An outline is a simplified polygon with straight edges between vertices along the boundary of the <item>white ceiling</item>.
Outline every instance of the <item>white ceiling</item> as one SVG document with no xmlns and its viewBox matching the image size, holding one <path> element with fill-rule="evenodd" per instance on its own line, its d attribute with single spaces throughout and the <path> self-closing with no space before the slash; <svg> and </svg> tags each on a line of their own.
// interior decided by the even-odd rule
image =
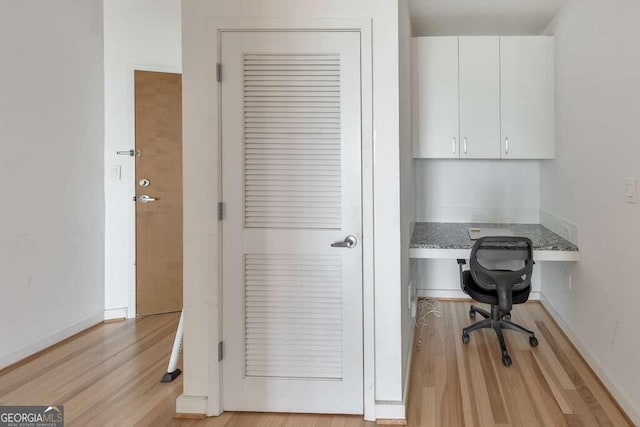
<svg viewBox="0 0 640 427">
<path fill-rule="evenodd" d="M 536 35 L 541 33 L 567 0 L 409 0 L 414 35 L 418 36 L 431 35 Z"/>
</svg>

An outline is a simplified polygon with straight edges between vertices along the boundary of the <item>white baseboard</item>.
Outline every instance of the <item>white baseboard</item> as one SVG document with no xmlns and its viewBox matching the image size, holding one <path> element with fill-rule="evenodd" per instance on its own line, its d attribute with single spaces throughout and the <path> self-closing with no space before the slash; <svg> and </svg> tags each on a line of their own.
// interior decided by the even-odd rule
<svg viewBox="0 0 640 427">
<path fill-rule="evenodd" d="M 466 294 L 460 290 L 448 290 L 426 289 L 416 289 L 416 295 L 421 298 L 449 299 L 463 299 L 471 301 L 471 298 Z"/>
<path fill-rule="evenodd" d="M 404 402 L 391 402 L 377 401 L 375 411 L 377 420 L 406 420 L 406 408 Z"/>
<path fill-rule="evenodd" d="M 63 329 L 45 337 L 37 340 L 22 348 L 9 354 L 0 357 L 0 369 L 4 368 L 11 365 L 53 345 L 103 321 L 103 314 L 102 312 L 75 323 Z"/>
<path fill-rule="evenodd" d="M 412 318 L 411 328 L 411 332 L 408 345 L 407 354 L 407 359 L 404 378 L 403 400 L 405 407 L 408 402 L 408 396 L 410 385 L 411 373 L 413 358 L 413 348 L 415 336 L 415 328 L 413 319 Z"/>
<path fill-rule="evenodd" d="M 104 320 L 126 319 L 128 311 L 126 307 L 124 308 L 119 308 L 105 309 L 104 312 Z"/>
<path fill-rule="evenodd" d="M 416 292 L 417 296 L 423 298 L 446 299 L 462 299 L 472 301 L 472 299 L 466 294 L 460 290 L 437 290 L 417 289 Z M 531 292 L 528 300 L 538 301 L 542 298 L 540 292 Z"/>
<path fill-rule="evenodd" d="M 176 403 L 176 413 L 185 414 L 200 414 L 207 415 L 208 397 L 206 396 L 195 396 L 182 394 L 177 398 Z"/>
<path fill-rule="evenodd" d="M 576 335 L 573 330 L 564 320 L 558 312 L 554 309 L 549 300 L 542 296 L 541 302 L 556 323 L 569 339 L 596 375 L 608 390 L 634 424 L 640 426 L 640 407 L 630 399 L 628 395 L 619 388 L 607 373 L 607 371 L 596 357 L 588 351 L 580 339 Z"/>
</svg>

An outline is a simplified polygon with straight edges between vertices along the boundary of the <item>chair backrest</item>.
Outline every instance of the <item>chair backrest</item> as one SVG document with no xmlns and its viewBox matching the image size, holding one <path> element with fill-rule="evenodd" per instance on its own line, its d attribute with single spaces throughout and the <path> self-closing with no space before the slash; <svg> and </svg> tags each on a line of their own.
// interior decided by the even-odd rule
<svg viewBox="0 0 640 427">
<path fill-rule="evenodd" d="M 530 286 L 533 267 L 533 245 L 530 239 L 523 237 L 484 237 L 477 240 L 471 251 L 470 262 L 470 271 L 475 282 L 482 288 L 488 290 L 497 290 L 499 307 L 501 312 L 506 313 L 510 311 L 512 306 L 512 294 L 514 290 L 522 290 Z M 496 264 L 505 264 L 509 263 L 509 267 L 504 269 L 495 267 Z"/>
</svg>

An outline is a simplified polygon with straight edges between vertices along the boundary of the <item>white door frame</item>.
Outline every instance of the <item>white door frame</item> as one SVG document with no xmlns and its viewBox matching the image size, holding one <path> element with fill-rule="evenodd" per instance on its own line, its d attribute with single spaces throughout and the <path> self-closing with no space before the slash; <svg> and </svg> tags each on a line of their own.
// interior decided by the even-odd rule
<svg viewBox="0 0 640 427">
<path fill-rule="evenodd" d="M 363 352 L 364 374 L 363 394 L 365 419 L 375 420 L 375 386 L 374 273 L 374 262 L 373 137 L 373 103 L 372 36 L 371 19 L 338 19 L 213 19 L 209 21 L 207 44 L 216 50 L 215 61 L 219 63 L 221 55 L 221 33 L 231 31 L 353 31 L 361 33 L 361 46 L 362 152 L 362 212 L 363 240 Z M 209 390 L 206 414 L 217 415 L 223 412 L 221 371 L 222 365 L 217 362 L 217 352 L 210 351 L 208 365 L 219 369 L 212 368 L 209 373 Z M 208 335 L 216 342 L 222 339 L 222 308 L 221 304 L 222 280 L 220 268 L 214 268 L 216 275 L 209 284 L 215 293 L 213 300 L 219 302 L 219 309 L 209 311 L 211 317 L 207 320 L 212 329 Z M 217 201 L 222 193 L 222 178 L 220 160 L 221 143 L 220 120 L 221 102 L 220 91 L 216 88 L 217 113 L 214 123 L 216 139 L 213 143 L 217 152 L 217 187 L 212 189 Z M 217 256 L 217 267 L 221 266 L 222 254 L 222 240 L 217 236 L 221 235 L 222 224 L 218 221 L 215 241 Z M 211 69 L 211 79 L 215 79 L 215 63 Z M 210 343 L 208 347 L 213 350 L 214 346 Z M 209 57 L 202 61 L 211 61 Z M 224 68 L 221 73 L 224 79 Z"/>
</svg>

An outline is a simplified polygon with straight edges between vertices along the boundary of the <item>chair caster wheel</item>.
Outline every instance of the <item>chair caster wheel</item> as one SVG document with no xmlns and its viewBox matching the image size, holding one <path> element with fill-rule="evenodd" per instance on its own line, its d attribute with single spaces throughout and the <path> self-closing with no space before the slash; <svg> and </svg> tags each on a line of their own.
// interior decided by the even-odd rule
<svg viewBox="0 0 640 427">
<path fill-rule="evenodd" d="M 464 344 L 468 344 L 470 341 L 470 337 L 468 333 L 463 333 L 462 338 L 462 340 Z"/>
<path fill-rule="evenodd" d="M 510 356 L 508 355 L 503 355 L 502 357 L 502 361 L 504 366 L 507 367 L 511 366 L 512 362 L 512 360 Z"/>
<path fill-rule="evenodd" d="M 469 311 L 469 316 L 471 319 L 475 319 L 476 317 L 476 312 L 472 310 Z"/>
<path fill-rule="evenodd" d="M 533 347 L 537 347 L 539 344 L 539 343 L 536 337 L 530 337 L 529 340 L 531 346 Z"/>
</svg>

